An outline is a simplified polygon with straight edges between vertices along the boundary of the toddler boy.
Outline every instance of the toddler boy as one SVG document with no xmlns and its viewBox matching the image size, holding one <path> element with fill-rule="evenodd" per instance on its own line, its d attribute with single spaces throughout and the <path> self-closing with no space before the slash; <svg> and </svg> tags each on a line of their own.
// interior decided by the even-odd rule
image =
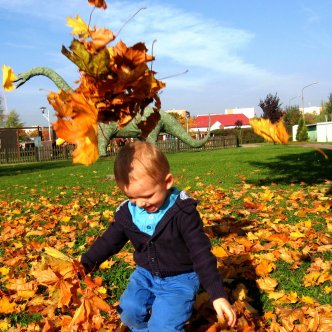
<svg viewBox="0 0 332 332">
<path fill-rule="evenodd" d="M 226 315 L 229 326 L 234 327 L 236 322 L 236 315 L 227 299 L 217 267 L 216 259 L 210 250 L 212 245 L 203 231 L 200 217 L 196 208 L 197 202 L 188 196 L 185 191 L 180 191 L 172 185 L 174 181 L 167 158 L 157 147 L 147 142 L 135 141 L 124 146 L 116 158 L 114 168 L 115 181 L 128 199 L 117 208 L 114 221 L 105 232 L 82 257 L 82 263 L 87 272 L 97 269 L 101 263 L 121 250 L 129 239 L 135 249 L 134 259 L 137 266 L 130 278 L 127 288 L 121 297 L 118 309 L 122 322 L 134 332 L 184 331 L 184 325 L 191 316 L 196 295 L 201 284 L 209 294 L 218 316 Z"/>
</svg>

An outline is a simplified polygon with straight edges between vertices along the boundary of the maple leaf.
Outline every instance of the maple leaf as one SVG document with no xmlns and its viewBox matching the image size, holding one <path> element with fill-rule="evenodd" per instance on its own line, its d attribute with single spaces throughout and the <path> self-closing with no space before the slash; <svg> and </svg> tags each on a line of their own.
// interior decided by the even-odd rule
<svg viewBox="0 0 332 332">
<path fill-rule="evenodd" d="M 104 47 L 100 49 L 95 53 L 90 53 L 84 44 L 80 41 L 74 39 L 70 46 L 70 51 L 63 46 L 62 49 L 62 53 L 69 59 L 82 71 L 91 76 L 96 77 L 102 76 L 110 73 L 110 66 L 109 68 L 110 59 L 108 50 Z"/>
<path fill-rule="evenodd" d="M 260 136 L 264 138 L 266 141 L 271 142 L 282 144 L 284 144 L 288 142 L 289 136 L 282 120 L 279 121 L 273 124 L 269 119 L 259 118 L 261 119 L 255 118 L 254 118 L 249 121 L 255 133 Z"/>
<path fill-rule="evenodd" d="M 88 2 L 89 4 L 98 8 L 106 9 L 107 7 L 106 1 L 104 0 L 88 0 Z"/>
<path fill-rule="evenodd" d="M 78 329 L 83 326 L 89 331 L 94 329 L 99 330 L 101 327 L 102 319 L 101 321 L 100 311 L 109 312 L 111 309 L 109 305 L 106 302 L 96 295 L 94 293 L 90 288 L 84 290 L 81 300 L 82 301 L 80 307 L 76 310 L 71 322 L 68 326 L 70 330 Z"/>
<path fill-rule="evenodd" d="M 11 313 L 15 312 L 16 308 L 16 303 L 14 302 L 10 302 L 9 298 L 5 296 L 2 296 L 0 299 L 0 313 L 5 314 Z"/>
<path fill-rule="evenodd" d="M 67 17 L 67 25 L 73 28 L 71 34 L 76 35 L 77 35 L 82 38 L 86 38 L 89 37 L 90 30 L 89 25 L 85 23 L 79 15 L 76 15 L 76 16 L 74 19 L 69 17 L 68 19 Z"/>
<path fill-rule="evenodd" d="M 7 285 L 7 288 L 11 290 L 15 290 L 18 297 L 20 298 L 27 299 L 32 298 L 35 294 L 37 290 L 37 284 L 33 281 L 27 282 L 25 278 L 20 278 L 22 279 L 14 279 L 10 281 Z"/>
<path fill-rule="evenodd" d="M 32 272 L 32 274 L 40 284 L 50 287 L 50 291 L 57 302 L 58 307 L 61 308 L 68 307 L 71 301 L 76 298 L 77 289 L 81 286 L 79 284 L 78 273 L 84 276 L 84 272 L 83 268 L 78 261 L 74 260 L 55 249 L 50 247 L 46 247 L 45 250 L 46 255 L 45 259 L 46 266 L 37 266 Z"/>
<path fill-rule="evenodd" d="M 15 86 L 11 83 L 15 82 L 16 78 L 14 74 L 14 72 L 11 67 L 4 65 L 2 65 L 2 69 L 3 75 L 2 85 L 5 90 L 10 91 L 15 89 Z"/>
<path fill-rule="evenodd" d="M 76 93 L 67 93 L 61 90 L 59 94 L 51 93 L 47 96 L 50 103 L 58 113 L 57 114 L 58 119 L 56 123 L 54 123 L 54 128 L 58 135 L 60 137 L 66 141 L 75 144 L 77 146 L 73 153 L 73 161 L 76 163 L 81 163 L 85 165 L 91 165 L 98 157 L 97 121 L 97 110 L 94 106 L 91 100 L 86 99 L 82 94 Z"/>
<path fill-rule="evenodd" d="M 55 273 L 52 269 L 48 268 L 49 269 L 41 271 L 37 269 L 34 271 L 32 273 L 40 284 L 47 286 L 52 286 L 50 290 L 53 295 L 55 299 L 57 299 L 59 309 L 60 308 L 67 307 L 70 302 L 72 297 L 72 293 L 71 289 L 73 286 L 70 281 L 66 281 L 61 274 Z"/>
<path fill-rule="evenodd" d="M 268 277 L 264 277 L 266 278 L 261 278 L 256 280 L 256 282 L 259 288 L 260 289 L 266 292 L 273 292 L 276 287 L 277 287 L 278 283 L 278 281 L 274 278 Z"/>
<path fill-rule="evenodd" d="M 90 32 L 90 35 L 92 39 L 91 45 L 95 50 L 99 50 L 102 48 L 103 48 L 109 43 L 115 39 L 115 35 L 113 33 L 110 29 L 102 28 L 98 28 Z"/>
</svg>

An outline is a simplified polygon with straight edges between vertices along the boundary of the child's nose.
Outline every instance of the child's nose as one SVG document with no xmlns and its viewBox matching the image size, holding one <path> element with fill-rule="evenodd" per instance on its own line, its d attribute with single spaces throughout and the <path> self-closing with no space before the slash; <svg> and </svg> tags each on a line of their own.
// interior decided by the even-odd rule
<svg viewBox="0 0 332 332">
<path fill-rule="evenodd" d="M 139 199 L 137 199 L 135 203 L 138 207 L 143 208 L 147 205 L 146 204 L 145 200 Z"/>
</svg>

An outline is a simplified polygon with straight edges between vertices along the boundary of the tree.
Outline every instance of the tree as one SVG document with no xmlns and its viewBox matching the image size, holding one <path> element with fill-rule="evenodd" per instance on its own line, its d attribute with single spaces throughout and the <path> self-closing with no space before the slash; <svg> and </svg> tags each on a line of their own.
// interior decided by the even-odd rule
<svg viewBox="0 0 332 332">
<path fill-rule="evenodd" d="M 25 123 L 21 122 L 19 114 L 14 110 L 13 110 L 9 112 L 7 120 L 5 124 L 5 127 L 8 128 L 21 128 L 25 125 L 23 124 Z"/>
<path fill-rule="evenodd" d="M 285 110 L 285 114 L 283 118 L 286 128 L 289 134 L 293 133 L 292 132 L 292 127 L 298 123 L 301 116 L 301 113 L 298 106 L 287 106 Z"/>
<path fill-rule="evenodd" d="M 304 114 L 304 119 L 306 124 L 314 124 L 318 122 L 318 117 L 317 113 L 313 112 L 315 113 L 308 113 Z"/>
<path fill-rule="evenodd" d="M 328 121 L 332 121 L 332 93 L 330 93 L 329 97 L 327 102 L 323 103 L 322 111 L 320 115 L 319 116 L 319 120 L 323 122 L 327 120 Z"/>
<path fill-rule="evenodd" d="M 296 140 L 299 141 L 307 141 L 308 139 L 308 135 L 307 128 L 305 124 L 304 118 L 301 116 L 298 123 L 298 127 L 296 135 Z"/>
<path fill-rule="evenodd" d="M 270 123 L 274 123 L 278 122 L 284 115 L 286 113 L 282 110 L 279 97 L 275 93 L 274 97 L 272 94 L 268 94 L 265 99 L 266 100 L 260 100 L 259 106 L 262 108 L 263 112 L 263 118 L 268 119 L 272 122 Z"/>
</svg>

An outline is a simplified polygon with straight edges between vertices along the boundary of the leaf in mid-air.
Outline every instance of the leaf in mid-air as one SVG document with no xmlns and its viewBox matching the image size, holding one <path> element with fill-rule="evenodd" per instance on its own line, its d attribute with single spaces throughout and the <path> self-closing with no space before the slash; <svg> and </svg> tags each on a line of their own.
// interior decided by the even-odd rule
<svg viewBox="0 0 332 332">
<path fill-rule="evenodd" d="M 71 34 L 76 35 L 80 37 L 85 38 L 89 37 L 89 34 L 90 30 L 89 25 L 86 24 L 79 15 L 75 15 L 77 16 L 74 18 L 68 17 L 67 20 L 67 25 L 73 28 Z"/>
<path fill-rule="evenodd" d="M 106 1 L 104 0 L 88 0 L 88 2 L 89 4 L 98 8 L 106 9 L 107 7 Z"/>
<path fill-rule="evenodd" d="M 269 119 L 259 118 L 261 119 L 255 118 L 254 118 L 250 120 L 250 124 L 256 134 L 264 138 L 266 141 L 271 142 L 282 144 L 286 144 L 288 142 L 289 136 L 282 120 L 281 120 L 276 123 L 272 123 Z"/>
<path fill-rule="evenodd" d="M 102 48 L 95 54 L 93 54 L 88 51 L 83 43 L 75 39 L 74 39 L 70 46 L 70 51 L 63 46 L 62 49 L 62 53 L 74 63 L 79 69 L 87 74 L 97 78 L 97 77 L 102 76 L 110 72 L 109 62 L 110 62 L 109 54 L 106 48 Z"/>
<path fill-rule="evenodd" d="M 15 89 L 15 87 L 13 84 L 13 83 L 16 79 L 14 72 L 11 67 L 4 65 L 2 65 L 2 69 L 3 75 L 2 85 L 5 90 L 10 91 Z"/>
</svg>

